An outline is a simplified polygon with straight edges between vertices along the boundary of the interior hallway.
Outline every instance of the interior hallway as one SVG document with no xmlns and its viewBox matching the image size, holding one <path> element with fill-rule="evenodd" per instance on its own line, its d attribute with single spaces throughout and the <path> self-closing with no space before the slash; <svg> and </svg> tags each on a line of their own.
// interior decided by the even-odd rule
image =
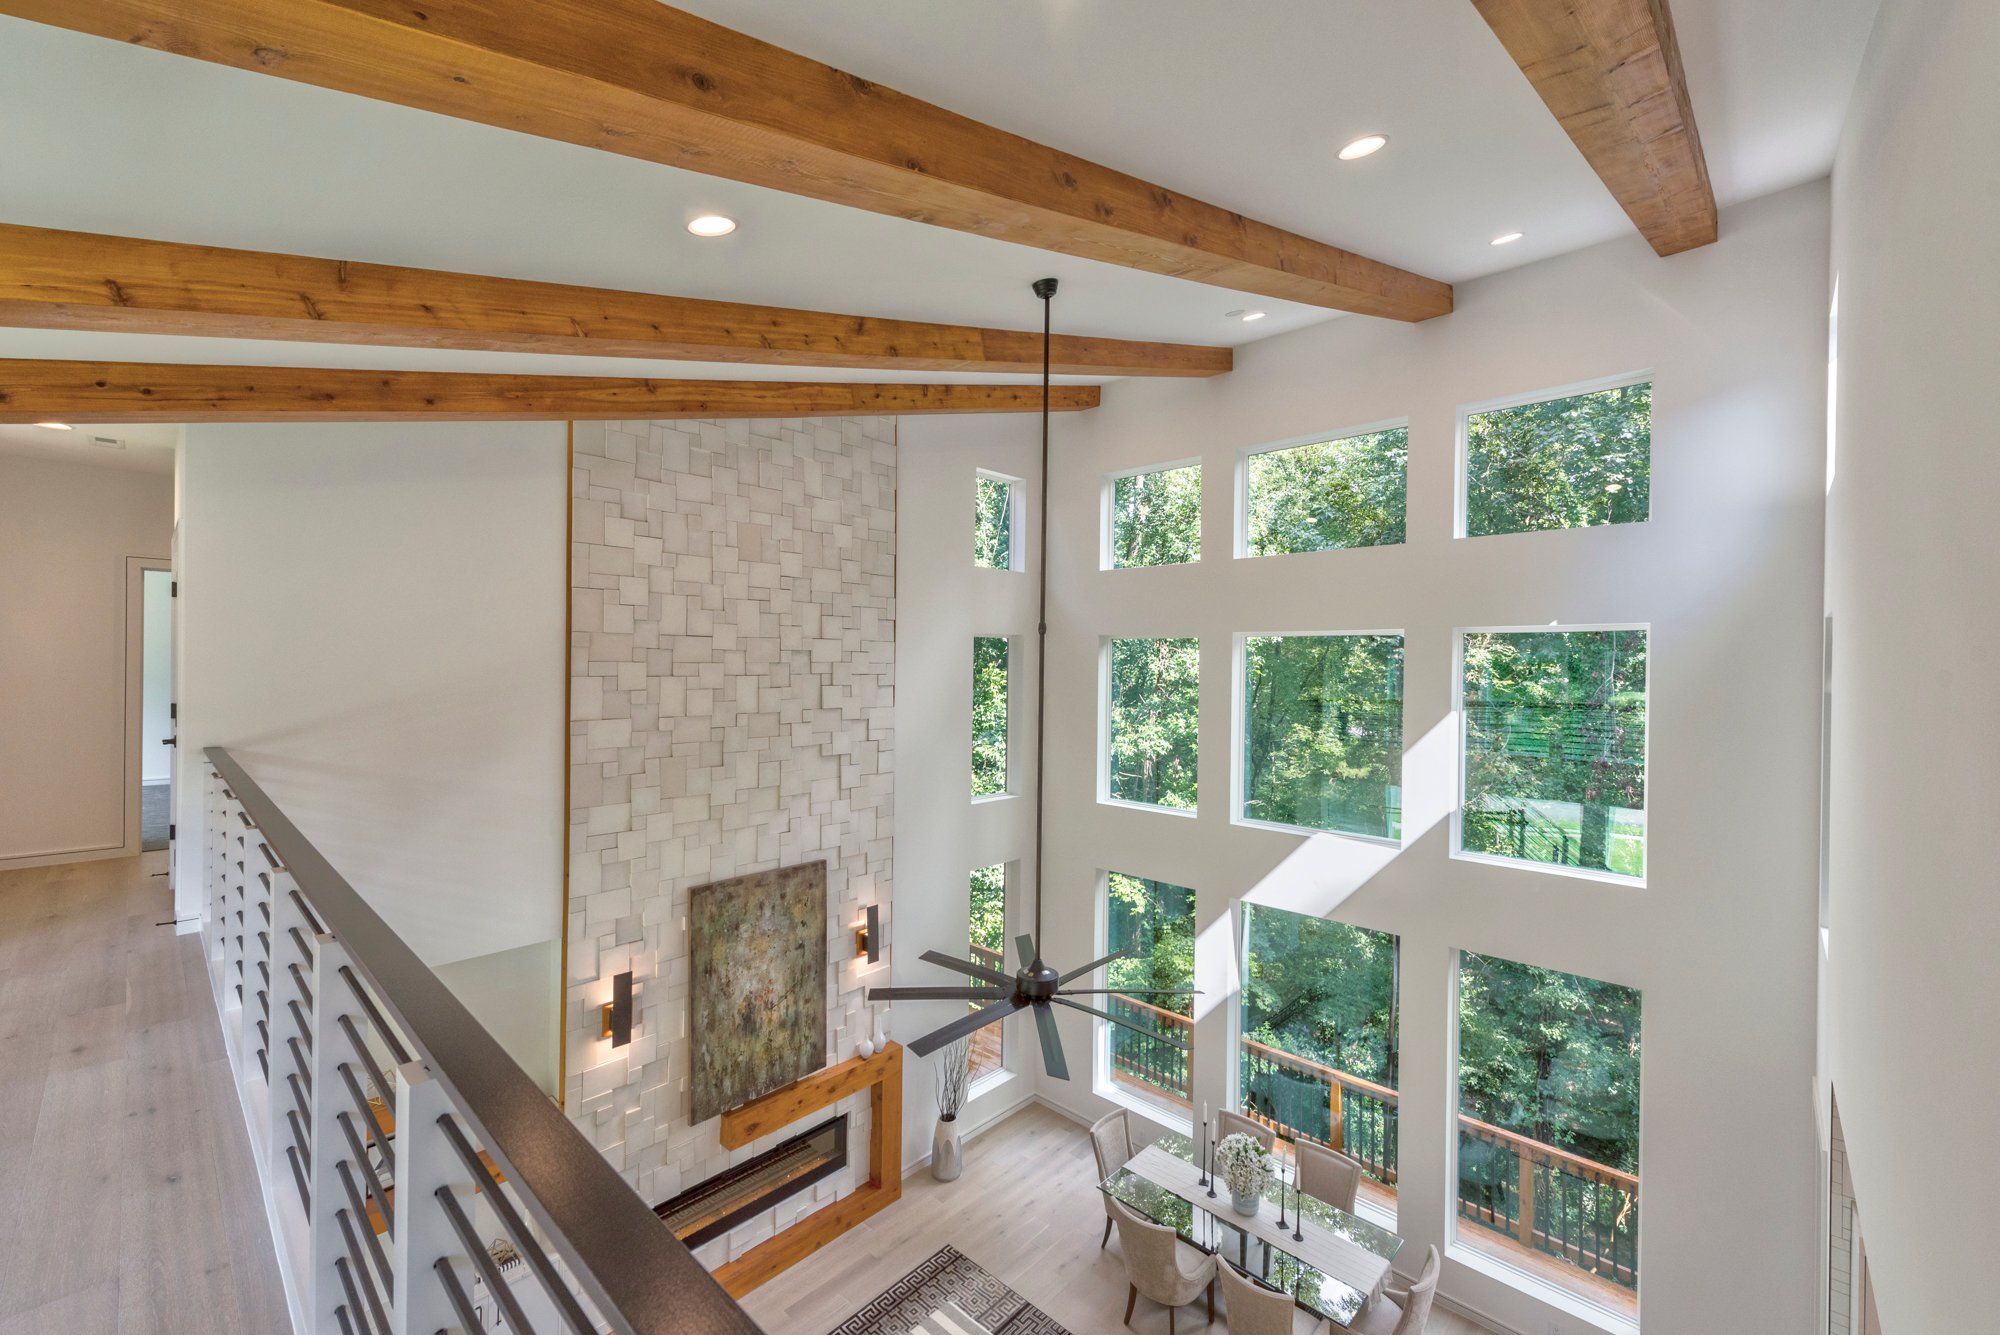
<svg viewBox="0 0 2000 1335">
<path fill-rule="evenodd" d="M 290 1324 L 237 1099 L 196 938 L 156 924 L 172 916 L 163 851 L 138 857 L 0 872 L 0 1335 L 161 1332 L 272 1335 Z"/>
</svg>

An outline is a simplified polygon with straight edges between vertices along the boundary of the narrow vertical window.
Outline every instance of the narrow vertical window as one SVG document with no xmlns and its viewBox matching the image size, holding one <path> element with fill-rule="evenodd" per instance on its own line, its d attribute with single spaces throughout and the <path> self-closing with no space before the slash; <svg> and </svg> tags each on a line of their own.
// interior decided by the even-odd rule
<svg viewBox="0 0 2000 1335">
<path fill-rule="evenodd" d="M 1004 863 L 972 870 L 969 880 L 969 960 L 1006 973 L 1004 947 L 1006 935 L 1007 867 Z M 968 1061 L 970 1078 L 975 1081 L 1004 1068 L 1004 1024 L 989 1024 L 971 1035 Z M 970 1002 L 968 1010 L 982 1009 L 982 1003 Z"/>
<path fill-rule="evenodd" d="M 1456 1238 L 1458 1242 L 1627 1320 L 1636 1320 L 1639 1257 L 1641 996 L 1636 989 L 1496 957 L 1463 952 L 1459 960 L 1457 1080 L 1458 1089 Z"/>
<path fill-rule="evenodd" d="M 1650 512 L 1651 383 L 1637 383 L 1593 392 L 1468 413 L 1465 419 L 1464 534 L 1471 537 L 1646 521 Z"/>
<path fill-rule="evenodd" d="M 1245 555 L 1255 557 L 1401 543 L 1405 541 L 1408 429 L 1396 428 L 1254 453 L 1245 460 Z"/>
<path fill-rule="evenodd" d="M 1189 639 L 1114 639 L 1109 645 L 1108 756 L 1107 796 L 1112 800 L 1191 810 L 1196 806 L 1199 658 L 1199 640 Z"/>
<path fill-rule="evenodd" d="M 1242 819 L 1388 838 L 1400 837 L 1401 794 L 1403 638 L 1397 635 L 1255 636 L 1244 640 L 1245 717 Z"/>
<path fill-rule="evenodd" d="M 971 761 L 971 793 L 974 798 L 1004 794 L 1009 791 L 1008 733 L 1009 711 L 1010 639 L 981 636 L 973 639 L 973 671 Z"/>
<path fill-rule="evenodd" d="M 1642 878 L 1645 868 L 1647 632 L 1641 628 L 1467 633 L 1461 644 L 1461 702 L 1465 743 L 1460 848 L 1465 852 Z"/>
<path fill-rule="evenodd" d="M 1195 892 L 1187 887 L 1113 872 L 1106 876 L 1105 921 L 1108 949 L 1129 951 L 1126 957 L 1107 964 L 1105 985 L 1115 990 L 1103 998 L 1103 1009 L 1124 1023 L 1097 1022 L 1106 1032 L 1107 1077 L 1116 1088 L 1188 1109 L 1192 1037 L 1191 998 L 1136 994 L 1192 987 L 1195 928 Z"/>
<path fill-rule="evenodd" d="M 1019 504 L 1019 481 L 982 472 L 976 476 L 974 530 L 974 564 L 978 567 L 1002 570 L 1020 570 L 1015 541 Z"/>
<path fill-rule="evenodd" d="M 1196 464 L 1115 476 L 1111 487 L 1107 567 L 1112 568 L 1181 564 L 1199 561 L 1201 552 L 1201 468 Z"/>
</svg>

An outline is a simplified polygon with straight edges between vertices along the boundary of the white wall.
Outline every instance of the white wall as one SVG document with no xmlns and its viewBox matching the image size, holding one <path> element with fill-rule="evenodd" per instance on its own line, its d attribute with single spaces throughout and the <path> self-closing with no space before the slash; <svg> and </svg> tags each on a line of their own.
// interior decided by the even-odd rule
<svg viewBox="0 0 2000 1335">
<path fill-rule="evenodd" d="M 128 806 L 135 821 L 137 776 L 128 772 L 128 739 L 140 720 L 127 718 L 127 557 L 166 558 L 172 539 L 173 487 L 167 475 L 17 457 L 0 457 L 0 866 L 136 853 L 126 846 Z"/>
<path fill-rule="evenodd" d="M 1097 875 L 1107 868 L 1194 886 L 1199 893 L 1197 1097 L 1220 1103 L 1232 1072 L 1234 908 L 1247 895 L 1402 936 L 1402 1213 L 1406 1270 L 1448 1235 L 1454 951 L 1478 949 L 1643 989 L 1642 1326 L 1651 1335 L 1717 1330 L 1802 1335 L 1812 1326 L 1816 1185 L 1812 1083 L 1827 197 L 1823 182 L 1727 212 L 1719 245 L 1662 261 L 1636 237 L 1461 286 L 1455 315 L 1414 327 L 1350 318 L 1249 346 L 1231 375 L 1208 381 L 1115 383 L 1096 412 L 1057 419 L 1053 489 L 1048 955 L 1081 962 L 1098 952 Z M 1456 769 L 1451 668 L 1455 628 L 1558 622 L 1650 625 L 1649 876 L 1644 888 L 1451 859 L 1446 846 Z M 1401 849 L 1234 826 L 1229 807 L 1235 633 L 1393 629 L 1406 633 L 1405 841 Z M 1652 522 L 1642 525 L 1462 541 L 1451 538 L 1458 406 L 1642 369 L 1656 376 Z M 1409 541 L 1401 547 L 1245 561 L 1228 559 L 1239 448 L 1407 416 L 1411 425 Z M 1098 803 L 1099 643 L 1110 634 L 1202 637 L 1201 801 L 1193 819 Z M 1204 562 L 1183 568 L 1099 571 L 1100 488 L 1106 472 L 1199 456 L 1205 469 Z M 1444 1293 L 1521 1332 L 1582 1331 L 1585 1325 L 1455 1258 L 1446 1260 Z M 914 419 L 904 424 L 904 458 L 914 461 L 970 438 L 966 422 Z M 1085 1117 L 1111 1107 L 1081 1080 L 1039 1091 Z M 1090 1020 L 1062 1014 L 1069 1051 L 1088 1051 Z M 907 943 L 917 880 L 908 866 L 898 904 Z M 905 567 L 930 555 L 911 538 Z"/>
<path fill-rule="evenodd" d="M 177 787 L 180 914 L 198 913 L 202 747 L 226 745 L 387 922 L 432 966 L 559 939 L 562 897 L 566 427 L 562 424 L 363 424 L 190 426 L 182 458 L 180 756 Z"/>
<path fill-rule="evenodd" d="M 141 781 L 147 784 L 166 781 L 170 776 L 174 751 L 161 740 L 172 735 L 171 646 L 172 577 L 170 572 L 148 572 L 143 578 L 144 589 L 142 674 Z"/>
<path fill-rule="evenodd" d="M 2000 546 L 1992 499 L 2000 490 L 1992 401 L 2000 359 L 2000 253 L 1993 219 L 2000 211 L 1999 9 L 1989 0 L 1908 0 L 1885 5 L 1861 73 L 1834 175 L 1833 260 L 1839 291 L 1836 467 L 1828 504 L 1827 610 L 1832 622 L 1828 1056 L 1882 1329 L 1894 1335 L 1933 1335 L 1991 1329 L 2000 1298 L 1983 1195 L 2000 1098 L 2000 982 L 1991 947 L 2000 934 L 1990 838 L 2000 790 L 1990 679 L 2000 640 L 1994 613 Z"/>
<path fill-rule="evenodd" d="M 898 519 L 899 523 L 897 732 L 911 741 L 898 756 L 895 920 L 890 960 L 895 985 L 948 986 L 961 980 L 917 957 L 931 948 L 962 956 L 968 944 L 969 875 L 973 868 L 1013 862 L 1009 891 L 1008 960 L 1014 962 L 1013 936 L 1032 930 L 1036 573 L 1032 536 L 1038 523 L 1039 422 L 1033 415 L 902 418 Z M 991 634 L 1011 637 L 1009 737 L 1010 796 L 970 800 L 972 638 Z M 979 468 L 1029 481 L 1016 544 L 1028 544 L 1024 571 L 994 571 L 973 565 L 974 482 Z M 973 1131 L 1031 1096 L 1040 1059 L 1031 1019 L 1018 1016 L 1004 1023 L 1006 1075 L 983 1081 L 963 1117 Z M 913 1164 L 928 1156 L 935 1117 L 935 1055 L 929 1060 L 913 1058 L 905 1083 L 905 1160 Z M 964 1013 L 952 1002 L 902 1002 L 895 1008 L 895 1033 L 906 1042 Z"/>
</svg>

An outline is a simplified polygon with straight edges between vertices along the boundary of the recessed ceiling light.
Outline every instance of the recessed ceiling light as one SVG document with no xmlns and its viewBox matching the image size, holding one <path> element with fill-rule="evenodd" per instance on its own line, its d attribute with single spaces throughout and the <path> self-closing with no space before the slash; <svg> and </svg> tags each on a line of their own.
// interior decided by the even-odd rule
<svg viewBox="0 0 2000 1335">
<path fill-rule="evenodd" d="M 1255 311 L 1240 309 L 1225 312 L 1225 318 L 1233 319 L 1245 322 L 1255 321 L 1266 317 L 1267 312 L 1259 310 Z"/>
<path fill-rule="evenodd" d="M 1371 155 L 1386 146 L 1389 137 L 1379 134 L 1369 134 L 1351 141 L 1339 151 L 1338 156 L 1342 161 L 1351 161 Z"/>
<path fill-rule="evenodd" d="M 74 429 L 70 424 L 58 422 L 41 422 L 34 425 L 46 429 L 61 431 L 70 431 Z"/>
<path fill-rule="evenodd" d="M 1495 246 L 1510 244 L 1521 239 L 1524 234 L 1518 231 L 1511 231 L 1495 237 L 1489 244 Z"/>
<path fill-rule="evenodd" d="M 736 230 L 737 224 L 734 219 L 718 214 L 705 214 L 692 219 L 687 225 L 687 230 L 694 235 L 705 237 L 717 237 L 726 235 Z"/>
</svg>

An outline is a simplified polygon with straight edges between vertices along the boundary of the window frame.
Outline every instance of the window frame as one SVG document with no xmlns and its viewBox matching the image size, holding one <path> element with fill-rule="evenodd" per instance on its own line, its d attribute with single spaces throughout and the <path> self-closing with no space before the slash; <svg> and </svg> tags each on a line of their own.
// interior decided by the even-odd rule
<svg viewBox="0 0 2000 1335">
<path fill-rule="evenodd" d="M 1016 901 L 1020 880 L 1020 860 L 1010 857 L 970 867 L 967 872 L 966 924 L 968 932 L 967 959 L 971 957 L 970 885 L 972 875 L 997 865 L 1002 869 L 1002 947 L 1003 959 L 1014 934 Z M 1001 1058 L 998 1067 L 968 1080 L 966 1099 L 968 1107 L 976 1097 L 992 1091 L 1016 1076 L 1017 1044 L 1008 1040 L 1008 1016 L 1001 1021 Z"/>
<path fill-rule="evenodd" d="M 1450 816 L 1448 856 L 1456 861 L 1573 878 L 1633 889 L 1646 889 L 1652 866 L 1650 806 L 1654 790 L 1651 751 L 1654 731 L 1651 707 L 1654 699 L 1655 637 L 1651 622 L 1602 622 L 1572 623 L 1552 622 L 1544 625 L 1464 626 L 1452 630 L 1452 708 L 1457 734 L 1454 798 Z M 1470 634 L 1558 634 L 1641 630 L 1647 639 L 1645 706 L 1646 724 L 1642 763 L 1648 801 L 1645 870 L 1638 878 L 1608 871 L 1465 851 L 1462 822 L 1466 796 L 1466 773 L 1469 754 L 1464 687 L 1464 640 Z"/>
<path fill-rule="evenodd" d="M 1006 682 L 1003 702 L 1006 718 L 1004 734 L 1005 770 L 1002 787 L 999 792 L 968 795 L 973 806 L 1017 798 L 1015 741 L 1017 717 L 1015 706 L 1015 665 L 1021 636 L 1009 634 L 986 635 L 975 633 L 971 638 L 973 642 L 972 659 L 976 671 L 977 641 L 998 639 L 1006 645 Z M 976 698 L 969 698 L 967 737 L 968 743 L 968 778 L 971 772 L 971 750 L 974 737 L 972 724 L 976 714 Z"/>
<path fill-rule="evenodd" d="M 1650 493 L 1646 520 L 1630 524 L 1599 524 L 1571 530 L 1528 530 L 1495 534 L 1469 535 L 1469 418 L 1476 415 L 1651 383 L 1655 390 L 1653 402 L 1657 408 L 1657 378 L 1655 370 L 1646 369 L 1577 382 L 1564 386 L 1534 390 L 1460 405 L 1457 410 L 1455 432 L 1453 540 L 1477 540 L 1520 537 L 1549 532 L 1570 532 L 1637 527 L 1641 523 L 1651 523 L 1658 515 Z M 1648 466 L 1650 479 L 1654 453 L 1649 443 Z"/>
<path fill-rule="evenodd" d="M 1322 556 L 1334 551 L 1356 551 L 1370 548 L 1335 548 L 1311 552 L 1286 552 L 1255 556 L 1248 552 L 1250 498 L 1248 492 L 1249 461 L 1255 456 L 1324 443 L 1333 443 L 1371 434 L 1400 429 L 1408 432 L 1411 425 L 1408 415 L 1326 433 L 1315 433 L 1274 442 L 1238 448 L 1235 464 L 1235 504 L 1233 522 L 1235 531 L 1232 555 L 1237 560 L 1275 559 L 1291 556 Z M 1373 546 L 1408 546 L 1408 470 L 1406 461 L 1405 478 L 1405 540 L 1399 544 L 1373 544 Z"/>
<path fill-rule="evenodd" d="M 1399 754 L 1407 758 L 1409 706 L 1408 687 L 1408 631 L 1403 629 L 1330 631 L 1238 631 L 1232 635 L 1232 692 L 1229 819 L 1232 826 L 1303 836 L 1328 836 L 1391 849 L 1405 848 L 1412 836 L 1407 821 L 1398 837 L 1377 836 L 1252 818 L 1243 815 L 1247 796 L 1249 705 L 1247 694 L 1247 641 L 1252 638 L 1315 638 L 1396 637 L 1404 649 L 1404 695 L 1401 703 L 1404 745 Z M 1407 784 L 1397 785 L 1407 792 Z"/>
<path fill-rule="evenodd" d="M 1142 635 L 1102 635 L 1099 642 L 1097 699 L 1098 705 L 1096 791 L 1098 804 L 1123 809 L 1193 819 L 1199 816 L 1203 767 L 1200 748 L 1199 717 L 1201 693 L 1197 682 L 1197 708 L 1196 803 L 1193 807 L 1179 808 L 1112 796 L 1110 782 L 1113 762 L 1112 747 L 1112 645 L 1115 640 L 1150 639 L 1193 639 L 1199 647 L 1203 636 Z"/>
<path fill-rule="evenodd" d="M 983 481 L 997 482 L 1006 486 L 1009 494 L 1009 563 L 1005 566 L 988 566 L 980 564 L 975 557 L 972 565 L 974 570 L 989 570 L 999 573 L 1024 573 L 1026 569 L 1024 544 L 1019 540 L 1024 531 L 1026 504 L 1026 480 L 986 468 L 975 468 L 975 502 L 978 494 L 978 482 Z"/>
<path fill-rule="evenodd" d="M 1111 1022 L 1092 1015 L 1091 1070 L 1091 1091 L 1107 1101 L 1191 1137 L 1195 1134 L 1193 1106 L 1185 1109 L 1163 1096 L 1155 1097 L 1120 1084 L 1112 1077 Z M 1092 926 L 1094 958 L 1109 954 L 1110 919 L 1109 878 L 1115 869 L 1098 866 L 1094 875 Z M 1198 1044 L 1194 1024 L 1189 1024 L 1190 1041 L 1188 1059 L 1190 1103 L 1198 1101 L 1193 1093 L 1200 1086 L 1197 1071 Z M 1196 929 L 1198 942 L 1200 889 L 1163 878 L 1119 870 L 1120 875 L 1180 886 L 1193 892 L 1196 898 Z M 1108 965 L 1100 963 L 1089 975 L 1092 987 L 1108 988 Z"/>
<path fill-rule="evenodd" d="M 1099 569 L 1106 572 L 1131 570 L 1184 568 L 1189 565 L 1201 564 L 1208 551 L 1205 516 L 1208 482 L 1203 458 L 1199 455 L 1168 462 L 1121 469 L 1103 475 L 1100 483 Z M 1202 502 L 1197 508 L 1197 542 L 1202 552 L 1195 561 L 1153 566 L 1118 566 L 1113 560 L 1113 534 L 1115 515 L 1115 487 L 1119 480 L 1148 474 L 1180 470 L 1191 467 L 1202 471 L 1201 490 Z"/>
</svg>

